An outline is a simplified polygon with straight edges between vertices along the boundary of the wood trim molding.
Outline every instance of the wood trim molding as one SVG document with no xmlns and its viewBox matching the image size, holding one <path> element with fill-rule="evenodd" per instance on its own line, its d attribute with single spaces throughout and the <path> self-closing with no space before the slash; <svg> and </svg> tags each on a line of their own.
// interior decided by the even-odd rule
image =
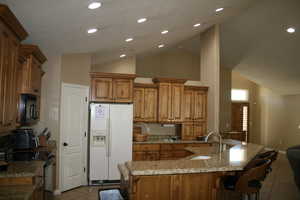
<svg viewBox="0 0 300 200">
<path fill-rule="evenodd" d="M 45 61 L 46 63 L 47 58 L 45 56 L 41 51 L 37 45 L 24 44 L 20 46 L 20 50 L 19 54 L 21 54 L 18 56 L 22 56 L 27 58 L 31 55 L 33 55 L 42 65 Z"/>
<path fill-rule="evenodd" d="M 145 83 L 134 83 L 134 87 L 136 88 L 140 87 L 138 88 L 158 88 L 158 85 L 157 84 Z"/>
<path fill-rule="evenodd" d="M 181 83 L 183 84 L 188 80 L 186 79 L 170 78 L 153 78 L 153 82 L 156 83 L 164 82 L 165 83 Z"/>
<path fill-rule="evenodd" d="M 20 41 L 21 41 L 27 38 L 28 36 L 28 34 L 22 25 L 18 20 L 14 14 L 12 12 L 7 5 L 1 4 L 0 5 L 0 18 L 14 33 Z"/>
<path fill-rule="evenodd" d="M 112 73 L 96 72 L 90 72 L 90 77 L 93 78 L 119 78 L 123 79 L 121 78 L 128 79 L 135 79 L 137 77 L 136 74 L 128 74 Z"/>
<path fill-rule="evenodd" d="M 187 90 L 199 90 L 208 91 L 209 89 L 209 87 L 205 86 L 184 86 L 184 89 Z"/>
</svg>

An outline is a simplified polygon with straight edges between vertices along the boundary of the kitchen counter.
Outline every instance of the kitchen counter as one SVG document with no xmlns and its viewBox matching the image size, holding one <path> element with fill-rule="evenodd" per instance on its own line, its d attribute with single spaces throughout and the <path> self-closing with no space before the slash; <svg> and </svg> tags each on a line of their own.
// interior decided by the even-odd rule
<svg viewBox="0 0 300 200">
<path fill-rule="evenodd" d="M 264 147 L 260 145 L 249 143 L 242 143 L 238 141 L 232 140 L 223 140 L 223 144 L 231 145 L 230 147 L 221 153 L 217 153 L 218 147 L 214 145 L 215 146 L 209 147 L 188 147 L 185 149 L 195 154 L 179 160 L 155 161 L 134 161 L 126 162 L 126 166 L 129 170 L 130 174 L 135 176 L 142 175 L 158 175 L 177 174 L 198 173 L 215 172 L 238 171 L 243 170 L 250 160 L 252 160 L 258 153 L 262 151 Z M 202 156 L 201 155 L 209 156 L 212 158 L 205 160 L 197 160 L 197 156 Z"/>
<path fill-rule="evenodd" d="M 133 142 L 133 144 L 199 144 L 206 143 L 205 141 L 189 140 L 169 140 L 164 139 L 160 140 L 148 140 L 144 142 Z"/>
<path fill-rule="evenodd" d="M 27 200 L 31 199 L 33 193 L 35 189 L 33 186 L 1 186 L 0 189 L 0 200 Z"/>
<path fill-rule="evenodd" d="M 27 177 L 32 177 L 36 175 L 37 171 L 41 169 L 44 166 L 45 162 L 46 161 L 16 161 L 14 162 L 10 162 L 6 171 L 1 171 L 0 174 L 0 178 L 8 178 Z"/>
</svg>

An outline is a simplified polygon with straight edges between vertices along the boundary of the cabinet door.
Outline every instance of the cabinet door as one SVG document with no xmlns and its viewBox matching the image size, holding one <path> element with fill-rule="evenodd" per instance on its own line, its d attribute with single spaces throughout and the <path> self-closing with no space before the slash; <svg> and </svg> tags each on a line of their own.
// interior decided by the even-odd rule
<svg viewBox="0 0 300 200">
<path fill-rule="evenodd" d="M 145 101 L 144 97 L 145 89 L 143 88 L 134 88 L 134 117 L 134 121 L 143 121 L 144 117 L 144 105 Z"/>
<path fill-rule="evenodd" d="M 206 135 L 206 122 L 195 122 L 194 125 L 194 136 L 196 140 L 197 136 L 202 136 Z"/>
<path fill-rule="evenodd" d="M 31 59 L 30 76 L 30 83 L 32 92 L 37 95 L 40 95 L 41 85 L 41 79 L 42 75 L 41 66 L 37 59 L 36 59 L 32 56 L 31 55 Z"/>
<path fill-rule="evenodd" d="M 2 122 L 2 130 L 4 131 L 8 131 L 14 129 L 16 125 L 16 115 L 17 105 L 16 101 L 17 87 L 16 79 L 17 71 L 17 59 L 18 45 L 19 45 L 15 39 L 7 35 L 8 36 L 5 36 L 4 44 L 5 42 L 4 48 L 5 46 L 3 61 L 3 73 L 4 77 L 3 82 L 3 98 L 2 96 L 3 103 Z"/>
<path fill-rule="evenodd" d="M 107 102 L 111 102 L 112 100 L 112 89 L 113 91 L 112 82 L 112 78 L 94 78 L 92 79 L 91 90 L 91 100 L 94 101 Z"/>
<path fill-rule="evenodd" d="M 194 125 L 191 121 L 191 123 L 186 123 L 182 124 L 182 140 L 191 140 L 195 139 L 194 132 Z"/>
<path fill-rule="evenodd" d="M 146 159 L 148 161 L 155 161 L 159 160 L 159 156 L 160 156 L 158 151 L 153 151 L 155 152 L 147 152 Z"/>
<path fill-rule="evenodd" d="M 184 110 L 183 114 L 184 114 L 183 120 L 186 121 L 191 121 L 193 120 L 194 104 L 194 94 L 193 90 L 184 90 Z"/>
<path fill-rule="evenodd" d="M 205 91 L 194 91 L 194 120 L 199 121 L 206 121 L 207 105 L 207 92 Z"/>
<path fill-rule="evenodd" d="M 143 117 L 144 121 L 151 122 L 156 122 L 157 120 L 157 100 L 158 102 L 157 95 L 157 89 L 153 88 L 145 88 L 144 91 L 144 115 Z"/>
<path fill-rule="evenodd" d="M 132 200 L 171 200 L 171 176 L 167 175 L 162 175 L 158 176 L 144 176 L 136 177 L 136 181 L 135 179 L 133 180 L 135 189 L 134 194 Z"/>
<path fill-rule="evenodd" d="M 143 161 L 147 159 L 147 153 L 145 152 L 133 152 L 133 161 Z"/>
<path fill-rule="evenodd" d="M 114 102 L 121 102 L 128 103 L 133 102 L 133 81 L 129 79 L 113 79 L 113 96 Z"/>
<path fill-rule="evenodd" d="M 172 108 L 171 103 L 172 105 L 171 96 L 171 84 L 169 83 L 160 83 L 159 86 L 159 107 L 158 120 L 161 122 L 170 122 L 171 120 L 171 110 Z"/>
<path fill-rule="evenodd" d="M 171 98 L 172 102 L 171 104 L 172 108 L 171 117 L 172 121 L 177 122 L 181 122 L 183 117 L 183 103 L 184 97 L 183 99 L 184 92 L 184 88 L 183 84 L 172 84 L 171 91 Z"/>
</svg>

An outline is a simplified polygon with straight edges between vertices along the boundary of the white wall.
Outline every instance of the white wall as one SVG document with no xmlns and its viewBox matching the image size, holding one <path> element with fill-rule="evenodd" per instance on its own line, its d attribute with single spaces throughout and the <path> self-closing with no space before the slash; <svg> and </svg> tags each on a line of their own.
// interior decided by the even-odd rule
<svg viewBox="0 0 300 200">
<path fill-rule="evenodd" d="M 201 52 L 200 56 L 201 64 L 201 80 L 205 85 L 209 86 L 208 97 L 208 131 L 219 131 L 219 123 L 220 93 L 219 95 L 220 89 L 220 55 L 219 32 L 219 26 L 215 25 L 204 32 L 200 34 L 201 44 Z"/>
<path fill-rule="evenodd" d="M 136 58 L 137 57 L 133 56 L 131 57 L 130 57 L 119 59 L 118 60 L 107 63 L 101 64 L 96 64 L 92 65 L 91 71 L 96 72 L 116 73 L 135 74 L 136 72 Z"/>
<path fill-rule="evenodd" d="M 183 49 L 175 48 L 169 49 L 155 54 L 144 56 L 138 56 L 136 63 L 136 71 L 137 75 L 144 77 L 165 77 L 180 78 L 192 80 L 200 80 L 200 66 L 199 68 L 200 60 L 200 54 L 192 53 Z"/>
</svg>

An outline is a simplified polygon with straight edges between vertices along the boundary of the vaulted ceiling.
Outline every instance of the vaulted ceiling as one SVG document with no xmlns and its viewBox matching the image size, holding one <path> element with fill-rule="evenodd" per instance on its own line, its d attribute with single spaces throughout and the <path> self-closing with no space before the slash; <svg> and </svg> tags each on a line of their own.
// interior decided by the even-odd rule
<svg viewBox="0 0 300 200">
<path fill-rule="evenodd" d="M 300 0 L 263 0 L 258 3 L 252 4 L 250 8 L 237 17 L 232 18 L 221 25 L 221 43 L 222 51 L 221 60 L 222 66 L 232 68 L 253 81 L 259 84 L 269 88 L 280 94 L 300 94 L 300 5 Z M 297 28 L 294 34 L 287 33 L 286 28 L 291 27 Z"/>
<path fill-rule="evenodd" d="M 44 49 L 65 53 L 82 53 L 90 52 L 95 54 L 98 58 L 99 62 L 111 59 L 118 59 L 120 54 L 134 55 L 150 51 L 158 51 L 157 45 L 163 43 L 168 47 L 195 36 L 215 23 L 220 23 L 231 16 L 235 16 L 239 13 L 243 12 L 254 0 L 148 0 L 99 0 L 104 4 L 101 8 L 94 10 L 90 10 L 87 8 L 91 0 L 0 0 L 0 2 L 7 3 L 30 34 L 30 38 L 25 42 L 38 44 Z M 97 27 L 100 31 L 93 35 L 87 35 L 86 30 L 91 27 Z M 142 17 L 146 17 L 148 21 L 142 24 L 138 24 L 136 20 Z M 216 15 L 215 8 L 224 7 L 225 10 Z M 127 44 L 124 40 L 129 37 L 133 37 L 135 40 Z M 203 25 L 195 29 L 193 25 L 200 22 Z M 161 31 L 166 29 L 170 32 L 162 36 Z"/>
</svg>

